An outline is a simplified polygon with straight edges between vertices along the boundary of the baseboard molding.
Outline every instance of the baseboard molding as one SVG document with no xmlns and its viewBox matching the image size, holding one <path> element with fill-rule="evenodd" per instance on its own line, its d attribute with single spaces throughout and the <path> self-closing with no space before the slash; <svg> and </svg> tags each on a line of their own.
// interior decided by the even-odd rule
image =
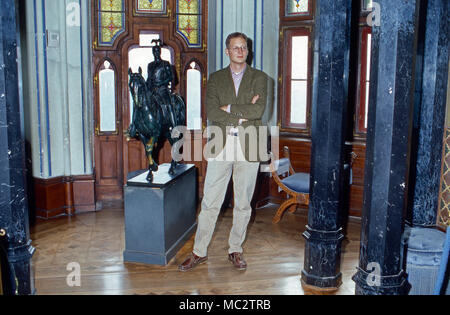
<svg viewBox="0 0 450 315">
<path fill-rule="evenodd" d="M 94 175 L 81 175 L 77 176 L 64 176 L 48 179 L 33 178 L 34 194 L 34 207 L 36 217 L 47 219 L 53 218 L 64 215 L 72 215 L 76 213 L 84 212 L 95 211 L 95 180 Z"/>
</svg>

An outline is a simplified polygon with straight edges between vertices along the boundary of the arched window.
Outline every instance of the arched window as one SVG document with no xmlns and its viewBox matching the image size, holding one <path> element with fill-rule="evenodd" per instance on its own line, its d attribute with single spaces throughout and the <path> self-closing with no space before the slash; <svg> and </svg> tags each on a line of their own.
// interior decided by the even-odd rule
<svg viewBox="0 0 450 315">
<path fill-rule="evenodd" d="M 103 64 L 100 69 L 98 76 L 99 84 L 99 119 L 99 123 L 96 129 L 101 133 L 113 133 L 117 132 L 116 123 L 116 90 L 115 92 L 116 76 L 115 71 L 109 61 L 105 60 Z"/>
<path fill-rule="evenodd" d="M 201 70 L 197 62 L 193 61 L 190 64 L 190 68 L 187 69 L 186 74 L 186 89 L 187 93 L 186 97 L 187 105 L 186 103 L 187 113 L 187 130 L 198 130 L 202 128 L 201 107 L 201 102 L 202 90 L 201 92 L 202 75 Z"/>
</svg>

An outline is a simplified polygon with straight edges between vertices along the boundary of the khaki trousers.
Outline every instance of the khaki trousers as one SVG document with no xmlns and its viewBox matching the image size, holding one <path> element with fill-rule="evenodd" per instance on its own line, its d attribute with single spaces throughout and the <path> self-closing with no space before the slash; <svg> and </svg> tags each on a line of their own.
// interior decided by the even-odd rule
<svg viewBox="0 0 450 315">
<path fill-rule="evenodd" d="M 233 212 L 233 222 L 229 237 L 229 253 L 238 252 L 243 252 L 242 245 L 245 239 L 247 228 L 251 215 L 252 210 L 250 203 L 254 192 L 259 166 L 259 162 L 248 162 L 244 159 L 238 158 L 242 153 L 239 142 L 239 137 L 233 136 L 227 136 L 227 141 L 224 150 L 227 150 L 227 157 L 231 150 L 237 153 L 237 157 L 223 159 L 222 152 L 217 158 L 208 160 L 206 176 L 204 186 L 204 196 L 201 205 L 201 209 L 198 219 L 198 223 L 193 252 L 200 257 L 207 256 L 207 249 L 211 240 L 216 224 L 217 218 L 224 200 L 227 188 L 231 175 L 233 175 L 234 207 Z"/>
</svg>

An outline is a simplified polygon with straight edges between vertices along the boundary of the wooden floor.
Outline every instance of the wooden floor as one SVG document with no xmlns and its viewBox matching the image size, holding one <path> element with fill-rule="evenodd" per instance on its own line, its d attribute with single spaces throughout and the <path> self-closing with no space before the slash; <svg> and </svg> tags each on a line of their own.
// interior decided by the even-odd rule
<svg viewBox="0 0 450 315">
<path fill-rule="evenodd" d="M 208 262 L 188 272 L 179 272 L 177 268 L 191 250 L 193 245 L 193 236 L 166 267 L 123 262 L 124 238 L 124 216 L 122 207 L 113 206 L 94 213 L 84 213 L 69 217 L 63 217 L 46 221 L 39 221 L 31 229 L 32 244 L 36 249 L 33 259 L 36 293 L 40 295 L 57 294 L 96 294 L 107 295 L 154 294 L 246 295 L 297 295 L 318 293 L 302 289 L 300 275 L 303 266 L 305 240 L 302 235 L 307 221 L 306 214 L 299 209 L 296 214 L 286 213 L 280 223 L 274 225 L 271 221 L 277 206 L 271 205 L 257 210 L 249 225 L 247 239 L 244 245 L 244 252 L 248 267 L 246 271 L 236 271 L 227 259 L 227 241 L 232 219 L 232 210 L 228 209 L 219 216 L 215 233 L 208 251 Z M 343 284 L 335 294 L 354 294 L 355 283 L 350 279 L 356 272 L 359 254 L 360 223 L 359 219 L 350 219 L 347 235 L 343 242 L 341 270 L 343 277 Z M 72 269 L 66 270 L 70 262 L 77 262 L 81 268 L 81 285 L 69 287 L 66 280 Z"/>
</svg>

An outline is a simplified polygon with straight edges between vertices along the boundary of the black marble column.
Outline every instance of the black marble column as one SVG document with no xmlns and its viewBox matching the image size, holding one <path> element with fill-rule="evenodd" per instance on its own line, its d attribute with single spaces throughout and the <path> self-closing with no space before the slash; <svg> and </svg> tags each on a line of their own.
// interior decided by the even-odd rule
<svg viewBox="0 0 450 315">
<path fill-rule="evenodd" d="M 304 265 L 301 275 L 302 284 L 321 289 L 338 288 L 341 283 L 340 261 L 341 257 L 341 242 L 343 238 L 341 219 L 341 208 L 343 203 L 344 189 L 344 171 L 343 166 L 345 157 L 344 148 L 346 132 L 346 127 L 349 62 L 351 7 L 351 0 L 331 0 L 327 1 L 316 1 L 315 23 L 314 58 L 314 76 L 312 116 L 311 180 L 310 185 L 310 204 L 308 214 L 308 223 L 303 235 L 306 240 Z"/>
<path fill-rule="evenodd" d="M 16 26 L 17 19 L 16 14 L 16 0 L 1 0 L 0 6 L 0 136 L 0 251 L 2 274 L 3 294 L 12 295 L 33 294 L 34 288 L 30 265 L 34 249 L 30 244 L 28 222 L 28 208 L 25 183 L 25 174 L 23 112 L 19 88 L 21 79 L 20 72 L 20 63 L 18 53 L 18 32 Z"/>
<path fill-rule="evenodd" d="M 373 25 L 372 33 L 371 84 L 369 98 L 368 127 L 367 133 L 362 225 L 359 265 L 358 270 L 353 279 L 356 283 L 356 294 L 407 294 L 408 285 L 403 267 L 401 242 L 404 223 L 408 185 L 409 157 L 413 108 L 413 92 L 416 45 L 416 0 L 378 0 L 381 10 L 381 18 L 380 25 Z"/>
<path fill-rule="evenodd" d="M 414 184 L 412 191 L 412 204 L 408 206 L 408 222 L 413 225 L 420 226 L 436 226 L 441 169 L 442 149 L 445 117 L 447 90 L 450 34 L 449 33 L 449 0 L 421 0 L 425 2 L 421 14 L 421 21 L 425 28 L 424 36 L 419 38 L 419 46 L 423 52 L 422 72 L 417 74 L 416 84 L 421 85 L 415 89 L 420 91 L 419 105 L 416 111 L 416 125 L 413 130 L 418 136 L 411 151 L 415 158 L 415 165 L 412 165 L 411 179 Z"/>
</svg>

